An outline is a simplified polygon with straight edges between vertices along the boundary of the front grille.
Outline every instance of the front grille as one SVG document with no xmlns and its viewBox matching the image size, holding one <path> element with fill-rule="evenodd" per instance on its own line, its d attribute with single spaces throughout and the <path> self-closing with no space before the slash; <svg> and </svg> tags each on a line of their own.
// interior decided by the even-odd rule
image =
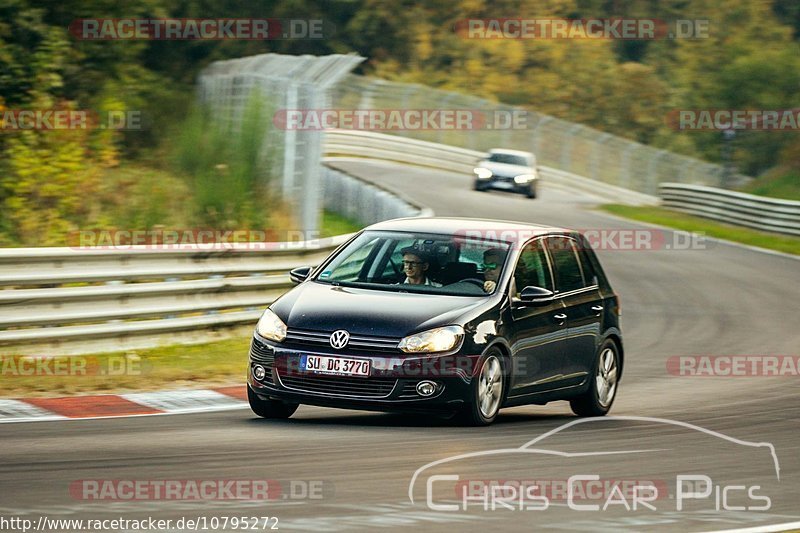
<svg viewBox="0 0 800 533">
<path fill-rule="evenodd" d="M 250 354 L 250 358 L 252 362 L 260 364 L 266 368 L 268 375 L 274 364 L 274 353 L 272 349 L 255 339 L 253 339 L 251 343 Z"/>
<path fill-rule="evenodd" d="M 416 399 L 421 397 L 416 391 L 416 381 L 407 381 L 404 385 L 402 389 L 398 398 L 403 399 L 408 399 L 412 398 Z"/>
<path fill-rule="evenodd" d="M 343 396 L 377 399 L 389 397 L 395 387 L 397 380 L 382 378 L 360 378 L 333 376 L 299 375 L 287 376 L 279 373 L 278 376 L 283 386 L 288 389 L 315 394 Z"/>
<path fill-rule="evenodd" d="M 401 339 L 393 337 L 385 337 L 362 335 L 351 335 L 346 348 L 349 351 L 385 352 L 399 352 L 397 347 Z M 289 329 L 285 341 L 286 343 L 304 346 L 326 346 L 330 347 L 329 339 L 332 332 L 326 332 L 309 330 L 293 329 Z"/>
</svg>

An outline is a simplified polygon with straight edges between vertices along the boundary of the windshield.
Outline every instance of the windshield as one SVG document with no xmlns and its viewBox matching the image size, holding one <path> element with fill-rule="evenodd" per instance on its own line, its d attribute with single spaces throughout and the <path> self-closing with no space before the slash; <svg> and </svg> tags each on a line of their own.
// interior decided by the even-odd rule
<svg viewBox="0 0 800 533">
<path fill-rule="evenodd" d="M 405 232 L 365 231 L 345 248 L 315 277 L 318 282 L 383 290 L 471 296 L 489 295 L 495 292 L 497 283 L 503 271 L 509 248 L 509 243 L 464 236 L 409 233 Z"/>
<path fill-rule="evenodd" d="M 525 157 L 516 155 L 500 153 L 494 153 L 490 155 L 488 160 L 492 162 L 502 163 L 507 164 L 521 166 L 529 166 L 527 159 Z"/>
</svg>

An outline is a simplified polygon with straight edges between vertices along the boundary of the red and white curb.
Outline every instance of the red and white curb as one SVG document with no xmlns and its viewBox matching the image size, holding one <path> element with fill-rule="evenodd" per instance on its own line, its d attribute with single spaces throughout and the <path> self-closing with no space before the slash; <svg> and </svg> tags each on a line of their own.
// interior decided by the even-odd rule
<svg viewBox="0 0 800 533">
<path fill-rule="evenodd" d="M 88 395 L 52 398 L 0 399 L 0 423 L 82 419 L 122 417 L 221 411 L 247 407 L 246 387 L 242 385 L 219 388 L 129 393 L 118 394 Z"/>
</svg>

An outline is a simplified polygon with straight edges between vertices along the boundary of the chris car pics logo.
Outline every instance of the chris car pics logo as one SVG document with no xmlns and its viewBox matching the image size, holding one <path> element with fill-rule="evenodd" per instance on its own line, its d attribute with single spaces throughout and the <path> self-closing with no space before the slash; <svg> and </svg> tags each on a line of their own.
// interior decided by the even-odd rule
<svg viewBox="0 0 800 533">
<path fill-rule="evenodd" d="M 677 511 L 767 511 L 773 506 L 769 491 L 780 479 L 780 468 L 774 446 L 767 442 L 749 442 L 685 422 L 651 417 L 619 416 L 574 420 L 545 433 L 516 448 L 493 449 L 462 454 L 434 461 L 417 469 L 409 482 L 408 495 L 411 503 L 423 503 L 429 510 L 449 513 L 476 510 L 492 512 L 525 511 L 545 511 L 555 504 L 576 511 L 602 511 L 614 509 L 632 512 Z M 676 473 L 671 469 L 666 475 L 639 475 L 634 471 L 622 476 L 601 475 L 599 470 L 604 463 L 592 461 L 604 455 L 617 458 L 616 464 L 630 464 L 627 468 L 655 472 L 670 449 L 667 441 L 651 449 L 636 447 L 617 449 L 564 452 L 553 448 L 555 436 L 576 425 L 621 423 L 647 428 L 648 436 L 661 425 L 675 436 L 677 426 L 682 445 L 674 449 L 682 468 Z M 741 460 L 751 464 L 763 464 L 763 472 L 753 479 L 730 479 L 696 457 L 688 464 L 685 459 L 684 441 L 690 438 L 710 440 L 701 448 L 713 454 L 725 448 L 729 458 L 741 454 Z M 558 462 L 550 466 L 569 473 L 561 478 L 536 476 L 536 468 L 543 468 L 548 458 Z M 492 473 L 493 461 L 505 473 L 512 472 L 511 477 Z M 624 463 L 626 456 L 632 456 L 630 463 Z M 580 442 L 588 438 L 582 432 Z M 653 459 L 653 467 L 647 463 L 648 459 Z M 580 460 L 591 460 L 588 466 Z"/>
</svg>

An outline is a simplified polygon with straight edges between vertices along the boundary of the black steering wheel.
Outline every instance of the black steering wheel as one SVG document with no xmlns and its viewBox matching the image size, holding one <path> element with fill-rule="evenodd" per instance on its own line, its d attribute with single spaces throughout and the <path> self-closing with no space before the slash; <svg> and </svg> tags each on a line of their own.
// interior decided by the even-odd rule
<svg viewBox="0 0 800 533">
<path fill-rule="evenodd" d="M 482 291 L 484 286 L 484 281 L 481 280 L 476 278 L 466 278 L 458 281 L 457 283 L 467 282 L 469 283 L 473 283 L 480 287 Z"/>
</svg>

